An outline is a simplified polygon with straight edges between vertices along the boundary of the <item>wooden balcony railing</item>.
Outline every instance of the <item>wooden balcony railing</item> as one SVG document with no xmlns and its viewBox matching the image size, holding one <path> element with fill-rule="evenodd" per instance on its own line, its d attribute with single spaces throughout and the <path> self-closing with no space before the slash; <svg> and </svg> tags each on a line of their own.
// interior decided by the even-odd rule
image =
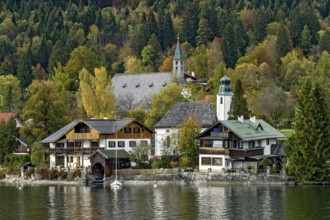
<svg viewBox="0 0 330 220">
<path fill-rule="evenodd" d="M 229 133 L 227 132 L 211 132 L 211 137 L 216 137 L 225 138 L 229 138 Z"/>
<path fill-rule="evenodd" d="M 225 155 L 229 155 L 230 153 L 230 149 L 226 148 L 222 148 L 206 147 L 200 147 L 199 151 L 201 155 L 202 154 L 212 154 Z"/>
<path fill-rule="evenodd" d="M 45 151 L 46 153 L 51 154 L 67 153 L 70 154 L 78 153 L 89 154 L 93 152 L 94 152 L 99 149 L 98 147 L 86 148 L 68 147 L 57 147 L 55 148 L 46 148 Z"/>
</svg>

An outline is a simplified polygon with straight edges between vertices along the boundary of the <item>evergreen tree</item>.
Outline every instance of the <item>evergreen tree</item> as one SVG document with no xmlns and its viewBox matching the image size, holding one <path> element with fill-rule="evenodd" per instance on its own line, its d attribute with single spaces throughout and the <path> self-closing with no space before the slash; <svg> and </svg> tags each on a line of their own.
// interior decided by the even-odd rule
<svg viewBox="0 0 330 220">
<path fill-rule="evenodd" d="M 175 41 L 174 31 L 173 27 L 172 20 L 168 11 L 161 10 L 159 14 L 159 25 L 158 23 L 159 29 L 159 41 L 162 46 L 163 51 L 164 50 L 172 45 Z"/>
<path fill-rule="evenodd" d="M 307 25 L 305 25 L 303 30 L 301 34 L 301 41 L 300 46 L 303 51 L 303 53 L 305 56 L 308 55 L 310 50 L 312 46 L 311 39 L 312 38 L 310 32 L 310 30 Z"/>
<path fill-rule="evenodd" d="M 187 5 L 186 10 L 183 15 L 182 22 L 182 39 L 183 41 L 187 41 L 190 45 L 195 46 L 196 46 L 196 40 L 197 32 L 199 21 L 199 10 L 198 3 L 197 1 L 193 1 Z"/>
<path fill-rule="evenodd" d="M 254 32 L 255 38 L 257 42 L 262 42 L 266 36 L 266 29 L 267 25 L 270 21 L 269 17 L 266 10 L 262 8 L 257 11 L 257 13 L 255 25 Z"/>
<path fill-rule="evenodd" d="M 297 179 L 304 182 L 309 181 L 326 181 L 329 177 L 330 171 L 329 167 L 330 149 L 330 131 L 329 116 L 327 110 L 327 103 L 322 89 L 319 84 L 316 84 L 313 89 L 312 84 L 309 79 L 303 87 L 296 106 L 294 129 L 295 133 L 289 139 L 285 150 L 288 161 L 288 168 L 289 173 L 294 175 Z"/>
<path fill-rule="evenodd" d="M 277 38 L 276 45 L 277 51 L 280 57 L 285 56 L 288 52 L 292 50 L 293 46 L 292 45 L 291 36 L 290 38 L 290 33 L 287 28 L 284 24 L 281 24 L 277 34 Z"/>
<path fill-rule="evenodd" d="M 236 37 L 236 33 L 232 25 L 232 24 L 229 23 L 227 24 L 222 37 L 221 48 L 224 56 L 224 60 L 227 66 L 227 67 L 234 68 L 238 59 L 239 55 L 238 48 L 238 42 Z"/>
<path fill-rule="evenodd" d="M 330 52 L 330 29 L 326 29 L 324 33 L 322 35 L 319 42 L 319 46 L 320 52 L 327 51 L 329 54 Z"/>
<path fill-rule="evenodd" d="M 24 51 L 19 60 L 17 68 L 17 76 L 19 79 L 21 83 L 21 88 L 26 88 L 29 86 L 33 79 L 34 78 L 32 72 L 32 60 L 33 58 L 32 53 L 30 47 L 29 47 L 25 53 Z"/>
<path fill-rule="evenodd" d="M 212 30 L 211 29 L 209 26 L 207 19 L 203 18 L 201 18 L 199 22 L 198 31 L 197 29 L 197 34 L 196 38 L 197 46 L 206 45 L 211 39 L 212 41 L 212 36 L 210 34 Z"/>
<path fill-rule="evenodd" d="M 234 93 L 231 104 L 229 114 L 229 119 L 237 119 L 238 116 L 244 116 L 245 119 L 249 118 L 250 112 L 248 108 L 246 99 L 244 97 L 244 92 L 241 81 L 237 79 L 236 83 Z"/>
</svg>

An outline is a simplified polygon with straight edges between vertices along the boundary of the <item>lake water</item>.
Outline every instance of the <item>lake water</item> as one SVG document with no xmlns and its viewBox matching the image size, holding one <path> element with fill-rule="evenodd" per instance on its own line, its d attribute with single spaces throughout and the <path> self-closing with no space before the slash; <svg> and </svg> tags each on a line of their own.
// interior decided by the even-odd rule
<svg viewBox="0 0 330 220">
<path fill-rule="evenodd" d="M 149 219 L 230 219 L 236 220 L 245 219 L 286 219 L 309 220 L 330 219 L 330 186 L 325 186 L 208 186 L 189 187 L 185 186 L 159 186 L 155 188 L 151 186 L 125 186 L 119 190 L 113 190 L 108 187 L 98 186 L 25 186 L 21 189 L 11 185 L 0 185 L 0 219 L 8 220 L 64 219 L 126 219 L 130 220 Z"/>
</svg>

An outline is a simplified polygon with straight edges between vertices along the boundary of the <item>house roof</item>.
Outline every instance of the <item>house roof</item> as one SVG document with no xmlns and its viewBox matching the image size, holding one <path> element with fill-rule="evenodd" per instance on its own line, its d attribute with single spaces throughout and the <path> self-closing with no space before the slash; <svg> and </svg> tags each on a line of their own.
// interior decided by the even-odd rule
<svg viewBox="0 0 330 220">
<path fill-rule="evenodd" d="M 98 150 L 92 153 L 89 157 L 90 158 L 92 158 L 95 154 L 99 154 L 106 159 L 115 158 L 116 158 L 116 150 L 117 152 L 117 158 L 129 158 L 129 153 L 126 151 L 122 149 L 114 150 L 110 150 L 98 149 Z"/>
<path fill-rule="evenodd" d="M 144 125 L 134 119 L 130 118 L 128 119 L 122 119 L 118 120 L 108 119 L 87 119 L 77 120 L 73 121 L 57 131 L 52 134 L 41 141 L 41 143 L 51 143 L 55 142 L 60 139 L 69 131 L 79 123 L 82 122 L 98 131 L 99 134 L 112 134 L 117 132 L 124 127 L 130 123 L 134 121 L 135 121 L 145 127 Z M 148 128 L 146 126 L 146 128 L 152 132 L 153 131 Z"/>
<path fill-rule="evenodd" d="M 140 106 L 147 101 L 147 102 L 151 100 L 152 95 L 160 91 L 164 87 L 172 82 L 172 76 L 173 76 L 172 72 L 162 72 L 158 73 L 154 72 L 155 73 L 147 73 L 125 74 L 115 74 L 112 79 L 112 83 L 114 87 L 114 91 L 115 95 L 117 101 L 121 99 L 126 99 L 128 98 L 134 101 L 134 104 Z"/>
<path fill-rule="evenodd" d="M 4 113 L 0 113 L 0 122 L 2 121 L 6 123 L 12 118 L 15 118 L 17 115 L 17 113 L 13 112 L 8 112 Z"/>
<path fill-rule="evenodd" d="M 232 96 L 234 95 L 232 90 L 230 82 L 230 78 L 226 75 L 224 75 L 220 80 L 220 85 L 218 95 Z"/>
<path fill-rule="evenodd" d="M 72 128 L 80 121 L 76 120 L 74 121 L 73 121 L 68 124 L 55 132 L 41 141 L 41 143 L 51 143 L 56 141 L 62 137 Z"/>
<path fill-rule="evenodd" d="M 245 120 L 242 122 L 238 120 L 226 120 L 220 121 L 211 127 L 200 134 L 199 134 L 197 138 L 202 137 L 206 132 L 210 130 L 216 126 L 220 123 L 227 128 L 232 132 L 238 136 L 242 141 L 258 140 L 260 139 L 273 138 L 285 140 L 286 136 L 269 124 L 263 120 L 257 118 L 254 122 L 250 120 Z"/>
<path fill-rule="evenodd" d="M 212 125 L 217 122 L 216 115 L 210 103 L 202 102 L 191 103 L 185 102 L 180 102 L 171 107 L 171 108 L 165 115 L 154 127 L 155 128 L 170 128 L 183 124 L 187 120 L 189 116 L 195 116 L 198 121 L 198 122 L 203 128 L 208 127 Z"/>
</svg>

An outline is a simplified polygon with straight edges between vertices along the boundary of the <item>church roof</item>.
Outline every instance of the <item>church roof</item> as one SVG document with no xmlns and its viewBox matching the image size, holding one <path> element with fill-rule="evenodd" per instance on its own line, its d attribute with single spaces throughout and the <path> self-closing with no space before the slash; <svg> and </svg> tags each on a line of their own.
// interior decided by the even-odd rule
<svg viewBox="0 0 330 220">
<path fill-rule="evenodd" d="M 230 78 L 226 75 L 224 75 L 220 80 L 220 85 L 218 95 L 222 95 L 227 96 L 225 95 L 231 96 L 235 95 L 233 94 L 230 82 Z"/>
<path fill-rule="evenodd" d="M 181 102 L 176 104 L 165 114 L 165 116 L 153 127 L 156 128 L 171 128 L 182 124 L 191 116 L 195 116 L 198 121 L 199 124 L 204 128 L 209 127 L 217 122 L 216 115 L 210 103 L 203 102 L 191 103 L 185 102 Z"/>
<path fill-rule="evenodd" d="M 151 100 L 152 95 L 160 91 L 164 87 L 172 82 L 172 72 L 162 72 L 158 73 L 154 72 L 152 73 L 147 73 L 125 74 L 115 74 L 112 79 L 112 83 L 114 87 L 114 91 L 117 101 L 123 98 L 130 97 L 132 101 L 133 99 L 135 104 L 140 105 L 141 102 L 145 102 L 147 100 Z"/>
<path fill-rule="evenodd" d="M 182 51 L 180 46 L 179 39 L 178 40 L 176 46 L 176 48 L 174 54 L 173 60 L 182 60 L 184 59 Z"/>
</svg>

